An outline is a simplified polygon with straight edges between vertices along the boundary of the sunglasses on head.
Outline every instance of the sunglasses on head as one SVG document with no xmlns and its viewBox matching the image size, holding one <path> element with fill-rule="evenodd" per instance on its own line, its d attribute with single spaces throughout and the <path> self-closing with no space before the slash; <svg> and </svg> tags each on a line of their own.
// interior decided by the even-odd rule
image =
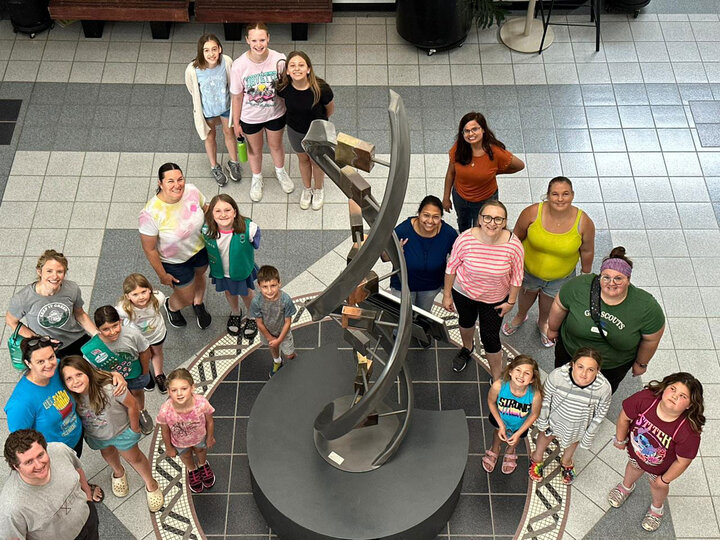
<svg viewBox="0 0 720 540">
<path fill-rule="evenodd" d="M 29 359 L 30 353 L 36 350 L 46 347 L 51 347 L 56 350 L 62 347 L 62 342 L 58 341 L 54 341 L 48 336 L 38 336 L 30 338 L 26 338 L 26 346 L 25 353 L 26 359 Z"/>
</svg>

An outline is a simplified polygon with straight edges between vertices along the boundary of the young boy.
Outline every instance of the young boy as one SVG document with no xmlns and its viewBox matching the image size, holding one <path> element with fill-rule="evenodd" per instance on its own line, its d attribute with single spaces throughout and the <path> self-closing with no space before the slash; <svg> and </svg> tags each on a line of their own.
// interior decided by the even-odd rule
<svg viewBox="0 0 720 540">
<path fill-rule="evenodd" d="M 255 318 L 262 343 L 268 345 L 273 359 L 273 365 L 270 372 L 270 376 L 276 373 L 283 365 L 283 356 L 288 360 L 295 358 L 295 352 L 293 336 L 290 329 L 292 317 L 297 311 L 289 295 L 281 290 L 279 271 L 273 266 L 265 265 L 260 268 L 257 275 L 257 281 L 261 294 L 255 295 L 251 303 L 249 318 Z"/>
</svg>

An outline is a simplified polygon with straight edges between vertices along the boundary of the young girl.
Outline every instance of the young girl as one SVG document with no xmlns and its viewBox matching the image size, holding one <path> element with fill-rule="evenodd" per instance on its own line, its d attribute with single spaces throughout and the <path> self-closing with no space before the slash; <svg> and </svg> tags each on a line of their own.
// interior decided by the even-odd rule
<svg viewBox="0 0 720 540">
<path fill-rule="evenodd" d="M 496 428 L 493 434 L 492 447 L 486 451 L 482 461 L 484 470 L 489 473 L 493 472 L 498 458 L 502 442 L 507 442 L 507 449 L 504 456 L 501 469 L 504 474 L 510 474 L 516 469 L 517 463 L 516 447 L 520 440 L 526 437 L 529 429 L 539 416 L 542 402 L 542 389 L 538 364 L 533 358 L 525 355 L 518 355 L 505 367 L 502 378 L 493 383 L 488 394 L 488 405 L 491 413 L 488 420 Z"/>
<path fill-rule="evenodd" d="M 172 457 L 179 455 L 188 472 L 188 484 L 192 493 L 200 493 L 205 489 L 211 488 L 215 482 L 215 476 L 206 458 L 208 449 L 215 445 L 213 415 L 214 409 L 204 397 L 194 393 L 194 381 L 189 371 L 183 368 L 174 369 L 168 376 L 167 381 L 170 398 L 161 406 L 157 421 L 160 426 L 167 456 Z"/>
<path fill-rule="evenodd" d="M 81 357 L 73 355 L 63 359 L 60 365 L 62 381 L 77 403 L 77 412 L 82 421 L 85 439 L 89 447 L 99 451 L 113 471 L 112 478 L 112 491 L 118 497 L 125 497 L 130 493 L 125 470 L 120 461 L 120 455 L 130 464 L 145 482 L 147 503 L 151 512 L 157 512 L 164 504 L 163 494 L 156 480 L 153 479 L 150 463 L 137 444 L 140 438 L 140 408 L 135 398 L 126 391 L 116 397 L 113 393 L 113 380 L 109 373 L 98 371 Z"/>
<path fill-rule="evenodd" d="M 562 482 L 567 485 L 572 483 L 576 475 L 573 462 L 573 456 L 578 445 L 584 449 L 589 449 L 602 421 L 608 410 L 611 399 L 611 388 L 609 382 L 600 372 L 602 361 L 600 354 L 592 348 L 584 347 L 578 349 L 570 362 L 552 371 L 548 376 L 544 386 L 544 395 L 540 415 L 536 422 L 539 432 L 535 451 L 530 457 L 529 475 L 532 480 L 539 481 L 543 478 L 544 451 L 554 438 L 563 450 L 561 461 Z"/>
<path fill-rule="evenodd" d="M 234 61 L 232 66 L 230 90 L 232 95 L 232 121 L 236 137 L 244 136 L 247 141 L 249 162 L 252 173 L 250 197 L 255 202 L 262 200 L 263 188 L 262 165 L 263 131 L 267 136 L 267 141 L 275 168 L 275 174 L 284 192 L 290 194 L 295 188 L 284 167 L 285 154 L 282 140 L 286 110 L 284 100 L 276 95 L 275 87 L 279 62 L 285 60 L 285 55 L 268 48 L 270 38 L 267 26 L 263 22 L 246 25 L 246 41 L 250 49 Z"/>
<path fill-rule="evenodd" d="M 619 508 L 635 489 L 635 483 L 644 473 L 648 473 L 652 498 L 651 504 L 640 525 L 646 530 L 655 532 L 660 526 L 664 511 L 664 504 L 669 492 L 669 485 L 688 468 L 697 454 L 700 443 L 700 435 L 705 422 L 702 384 L 692 375 L 683 371 L 666 376 L 662 381 L 651 381 L 644 390 L 639 391 L 623 401 L 623 408 L 618 419 L 613 443 L 616 448 L 627 451 L 629 456 L 623 481 L 609 492 L 608 501 L 614 507 Z"/>
<path fill-rule="evenodd" d="M 221 166 L 217 161 L 216 127 L 221 124 L 230 160 L 227 167 L 230 178 L 237 183 L 241 180 L 241 171 L 237 156 L 237 148 L 233 130 L 228 126 L 231 115 L 231 101 L 229 89 L 230 74 L 232 58 L 222 53 L 223 49 L 219 40 L 214 34 L 203 34 L 198 41 L 196 58 L 187 67 L 185 73 L 185 84 L 192 97 L 194 122 L 197 131 L 204 144 L 210 162 L 212 175 L 220 186 L 224 186 L 228 181 Z"/>
<path fill-rule="evenodd" d="M 145 409 L 144 388 L 150 381 L 149 364 L 151 356 L 150 344 L 135 326 L 123 326 L 117 311 L 113 306 L 105 305 L 97 309 L 94 314 L 94 321 L 100 332 L 82 347 L 82 353 L 85 358 L 98 369 L 119 372 L 126 380 L 128 388 L 139 404 L 140 410 L 140 423 L 143 434 L 150 434 L 153 429 L 153 420 Z"/>
<path fill-rule="evenodd" d="M 135 273 L 127 276 L 123 283 L 123 295 L 117 304 L 116 309 L 124 325 L 129 325 L 139 330 L 150 344 L 151 362 L 155 376 L 154 381 L 161 393 L 166 395 L 166 378 L 163 372 L 164 357 L 163 352 L 163 344 L 166 338 L 167 330 L 160 308 L 164 304 L 166 297 L 162 292 L 153 289 L 147 278 L 141 274 Z M 152 376 L 145 390 L 151 390 L 154 386 Z"/>
<path fill-rule="evenodd" d="M 277 95 L 284 98 L 287 111 L 287 133 L 291 146 L 298 156 L 300 171 L 304 188 L 300 198 L 300 207 L 305 210 L 312 206 L 313 210 L 318 210 L 323 206 L 324 193 L 323 186 L 324 172 L 317 164 L 313 162 L 303 148 L 301 142 L 309 130 L 311 122 L 316 119 L 328 120 L 334 110 L 333 91 L 324 80 L 316 77 L 309 57 L 303 51 L 293 51 L 288 56 L 285 70 L 279 73 Z M 311 189 L 314 178 L 315 188 Z"/>
<path fill-rule="evenodd" d="M 231 313 L 227 324 L 227 330 L 232 336 L 240 335 L 242 317 L 237 296 L 242 298 L 248 314 L 253 296 L 254 284 L 258 268 L 254 261 L 254 251 L 259 248 L 261 235 L 259 227 L 248 218 L 241 215 L 233 198 L 225 194 L 215 195 L 210 202 L 205 215 L 205 224 L 202 230 L 207 250 L 212 281 L 218 292 L 224 292 L 231 309 Z M 243 329 L 243 336 L 250 341 L 254 339 L 258 331 L 255 320 L 248 318 Z"/>
</svg>

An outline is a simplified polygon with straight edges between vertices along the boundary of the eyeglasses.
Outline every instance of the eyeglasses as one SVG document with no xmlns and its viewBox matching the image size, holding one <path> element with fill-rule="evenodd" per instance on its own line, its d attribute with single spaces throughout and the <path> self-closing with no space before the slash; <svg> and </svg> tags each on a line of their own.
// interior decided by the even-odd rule
<svg viewBox="0 0 720 540">
<path fill-rule="evenodd" d="M 481 129 L 480 127 L 475 127 L 473 128 L 467 129 L 463 129 L 463 134 L 466 135 L 475 134 L 482 130 Z"/>
<path fill-rule="evenodd" d="M 600 281 L 605 284 L 608 284 L 612 282 L 613 284 L 618 285 L 623 284 L 626 278 L 623 276 L 619 276 L 611 277 L 607 275 L 601 275 L 600 277 Z"/>
<path fill-rule="evenodd" d="M 507 219 L 505 217 L 495 216 L 485 215 L 481 215 L 482 221 L 487 224 L 488 224 L 494 221 L 495 224 L 500 225 Z"/>
</svg>

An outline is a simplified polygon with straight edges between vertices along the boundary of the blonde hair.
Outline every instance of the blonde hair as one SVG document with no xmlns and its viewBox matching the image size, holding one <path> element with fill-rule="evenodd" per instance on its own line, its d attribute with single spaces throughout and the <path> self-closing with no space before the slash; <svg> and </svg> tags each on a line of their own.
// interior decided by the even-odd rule
<svg viewBox="0 0 720 540">
<path fill-rule="evenodd" d="M 64 254 L 53 249 L 49 249 L 44 251 L 42 255 L 39 258 L 36 265 L 36 270 L 41 270 L 45 264 L 49 261 L 53 260 L 61 264 L 67 273 L 68 267 L 68 261 Z"/>
<path fill-rule="evenodd" d="M 135 317 L 134 306 L 127 296 L 137 288 L 148 288 L 151 292 L 149 304 L 150 304 L 156 312 L 160 310 L 159 302 L 153 293 L 153 288 L 149 281 L 144 275 L 137 273 L 133 273 L 126 277 L 123 283 L 123 295 L 120 299 L 121 305 L 123 309 L 127 314 L 130 321 L 133 321 Z"/>
<path fill-rule="evenodd" d="M 177 380 L 183 380 L 187 382 L 192 386 L 194 386 L 194 380 L 191 374 L 187 369 L 183 368 L 177 368 L 172 371 L 167 375 L 166 382 L 168 387 L 172 381 Z"/>
</svg>

